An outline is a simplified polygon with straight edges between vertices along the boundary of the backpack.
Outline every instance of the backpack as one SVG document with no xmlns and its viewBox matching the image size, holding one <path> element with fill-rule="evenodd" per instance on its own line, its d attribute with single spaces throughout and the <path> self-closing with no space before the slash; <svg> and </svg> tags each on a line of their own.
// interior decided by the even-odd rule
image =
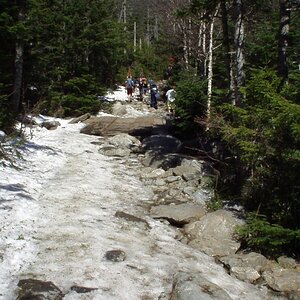
<svg viewBox="0 0 300 300">
<path fill-rule="evenodd" d="M 130 88 L 133 87 L 133 82 L 130 78 L 129 80 L 127 80 L 126 88 Z"/>
</svg>

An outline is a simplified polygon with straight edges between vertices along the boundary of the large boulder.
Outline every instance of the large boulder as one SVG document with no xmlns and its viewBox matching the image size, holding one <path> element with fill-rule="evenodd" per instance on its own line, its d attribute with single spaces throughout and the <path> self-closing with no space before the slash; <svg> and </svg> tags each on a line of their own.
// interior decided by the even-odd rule
<svg viewBox="0 0 300 300">
<path fill-rule="evenodd" d="M 87 125 L 79 132 L 86 134 L 104 136 L 111 136 L 115 135 L 119 133 L 128 133 L 134 136 L 142 136 L 146 134 L 151 134 L 156 126 L 165 126 L 165 121 L 163 117 L 155 116 L 149 116 L 129 117 L 127 118 L 115 116 L 103 116 L 99 117 L 92 117 L 85 121 Z"/>
<path fill-rule="evenodd" d="M 216 256 L 223 256 L 235 253 L 240 247 L 240 243 L 234 239 L 235 229 L 237 225 L 242 225 L 243 221 L 237 218 L 232 212 L 221 209 L 211 213 L 207 214 L 202 218 L 198 221 L 189 224 L 184 227 L 185 232 L 190 240 L 189 245 L 204 252 L 209 255 Z"/>
</svg>

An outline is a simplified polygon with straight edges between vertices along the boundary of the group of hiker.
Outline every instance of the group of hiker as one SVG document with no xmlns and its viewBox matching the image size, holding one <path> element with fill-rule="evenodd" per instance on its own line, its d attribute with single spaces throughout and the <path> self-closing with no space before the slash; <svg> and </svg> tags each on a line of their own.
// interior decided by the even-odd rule
<svg viewBox="0 0 300 300">
<path fill-rule="evenodd" d="M 142 76 L 138 79 L 134 79 L 130 74 L 125 81 L 125 86 L 129 102 L 133 101 L 133 93 L 138 89 L 138 97 L 140 101 L 147 103 L 148 95 L 150 100 L 149 103 L 150 107 L 157 109 L 158 107 L 157 101 L 164 97 L 167 105 L 167 109 L 168 113 L 175 114 L 175 100 L 176 90 L 174 86 L 166 91 L 163 95 L 163 97 L 161 97 L 158 87 L 152 79 L 147 80 L 147 78 Z"/>
</svg>

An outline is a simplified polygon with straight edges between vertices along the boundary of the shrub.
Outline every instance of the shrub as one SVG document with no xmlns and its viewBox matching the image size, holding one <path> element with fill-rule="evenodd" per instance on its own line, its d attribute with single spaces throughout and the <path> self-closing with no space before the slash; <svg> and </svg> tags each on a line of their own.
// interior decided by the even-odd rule
<svg viewBox="0 0 300 300">
<path fill-rule="evenodd" d="M 295 255 L 296 251 L 299 246 L 300 238 L 300 230 L 294 230 L 283 227 L 277 224 L 272 224 L 266 220 L 266 216 L 253 213 L 247 215 L 247 220 L 246 224 L 237 228 L 237 233 L 239 237 L 245 245 L 245 247 L 249 247 L 254 250 L 262 252 L 265 255 L 269 257 L 277 257 L 283 254 Z"/>
</svg>

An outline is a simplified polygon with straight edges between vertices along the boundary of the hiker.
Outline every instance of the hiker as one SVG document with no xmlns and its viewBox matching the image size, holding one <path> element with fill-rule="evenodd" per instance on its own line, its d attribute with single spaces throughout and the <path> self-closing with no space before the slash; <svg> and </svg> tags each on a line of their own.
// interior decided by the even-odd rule
<svg viewBox="0 0 300 300">
<path fill-rule="evenodd" d="M 173 116 L 175 113 L 175 101 L 176 93 L 175 86 L 173 86 L 173 88 L 168 90 L 166 93 L 167 103 L 167 108 L 169 114 L 170 112 Z"/>
<path fill-rule="evenodd" d="M 140 92 L 142 102 L 144 100 L 147 93 L 148 87 L 147 80 L 144 76 L 142 79 L 141 77 L 140 84 Z"/>
<path fill-rule="evenodd" d="M 128 97 L 128 101 L 131 102 L 133 94 L 134 86 L 134 82 L 131 77 L 128 77 L 126 81 L 126 89 Z"/>
<path fill-rule="evenodd" d="M 157 105 L 157 100 L 158 100 L 160 96 L 157 86 L 154 84 L 153 83 L 150 91 L 150 107 L 152 107 L 156 109 L 158 108 Z"/>
</svg>

